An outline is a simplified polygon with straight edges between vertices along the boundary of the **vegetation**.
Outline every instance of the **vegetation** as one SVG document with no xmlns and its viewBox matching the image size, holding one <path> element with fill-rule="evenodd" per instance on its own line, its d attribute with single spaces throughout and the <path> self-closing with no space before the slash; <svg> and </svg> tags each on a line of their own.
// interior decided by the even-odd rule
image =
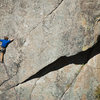
<svg viewBox="0 0 100 100">
<path fill-rule="evenodd" d="M 100 84 L 99 84 L 96 89 L 95 92 L 95 96 L 96 100 L 100 100 Z"/>
</svg>

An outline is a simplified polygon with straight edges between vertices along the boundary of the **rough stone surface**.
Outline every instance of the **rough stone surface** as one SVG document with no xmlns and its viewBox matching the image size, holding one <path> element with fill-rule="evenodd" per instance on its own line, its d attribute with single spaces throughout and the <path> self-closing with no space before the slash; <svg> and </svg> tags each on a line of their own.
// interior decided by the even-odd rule
<svg viewBox="0 0 100 100">
<path fill-rule="evenodd" d="M 94 100 L 94 96 L 90 96 L 94 93 L 90 92 L 96 90 L 96 86 L 99 85 L 99 72 L 93 67 L 99 66 L 99 55 L 93 58 L 83 67 L 83 65 L 68 65 L 63 66 L 64 68 L 57 70 L 59 71 L 52 72 L 40 78 L 40 80 L 38 76 L 36 79 L 28 80 L 28 82 L 22 83 L 31 76 L 34 75 L 42 69 L 49 65 L 55 61 L 59 58 L 63 56 L 69 57 L 75 55 L 80 52 L 86 50 L 94 45 L 97 41 L 97 39 L 100 34 L 100 0 L 0 0 L 0 38 L 6 35 L 16 40 L 8 46 L 5 56 L 4 60 L 4 64 L 0 64 L 0 100 L 26 100 L 30 100 L 35 98 L 35 100 L 50 100 L 48 99 L 54 100 L 61 99 L 66 100 L 66 98 L 69 100 Z M 89 87 L 85 91 L 84 81 L 88 85 L 89 83 Z M 70 88 L 66 92 L 66 86 L 68 83 Z M 79 81 L 78 77 L 82 77 L 80 81 Z M 9 99 L 10 95 L 13 98 Z M 79 89 L 78 85 L 82 87 Z M 77 79 L 74 78 L 78 75 Z M 95 65 L 92 64 L 94 61 Z M 92 57 L 92 53 L 90 51 L 91 55 Z M 44 82 L 47 84 L 42 84 Z M 27 90 L 28 92 L 26 96 L 26 94 Z M 61 81 L 59 78 L 60 75 Z M 25 94 L 26 97 L 24 98 Z M 46 90 L 43 89 L 46 88 Z"/>
<path fill-rule="evenodd" d="M 66 66 L 66 67 L 59 70 L 55 72 L 52 72 L 47 75 L 43 77 L 38 80 L 36 85 L 32 92 L 31 96 L 31 100 L 35 99 L 36 100 L 55 100 L 60 99 L 64 92 L 65 91 L 68 89 L 77 75 L 79 71 L 80 70 L 82 65 L 77 66 L 73 65 L 69 65 L 71 66 Z"/>
<path fill-rule="evenodd" d="M 0 64 L 0 86 L 4 81 L 8 80 L 9 76 L 8 77 L 6 66 L 4 64 Z"/>
<path fill-rule="evenodd" d="M 28 82 L 21 84 L 20 84 L 16 87 L 15 88 L 17 94 L 19 98 L 19 100 L 31 100 L 31 94 L 36 85 L 36 84 L 38 80 L 39 79 L 36 79 L 32 80 Z"/>
<path fill-rule="evenodd" d="M 19 100 L 56 100 L 61 98 L 63 94 L 71 85 L 79 73 L 79 72 L 82 67 L 82 65 L 77 65 L 71 64 L 73 65 L 66 66 L 63 68 L 57 71 L 52 72 L 42 77 L 43 78 L 34 79 L 25 83 L 21 84 L 19 84 L 19 85 L 15 87 L 16 92 L 19 98 Z M 9 91 L 12 91 L 10 90 L 7 91 L 7 92 L 2 93 L 5 94 L 3 93 L 7 94 L 6 93 Z M 5 96 L 6 99 L 6 94 Z M 2 98 L 2 95 L 1 96 Z"/>
<path fill-rule="evenodd" d="M 97 88 L 100 84 L 100 54 L 96 56 L 89 61 L 83 68 L 75 81 L 73 82 L 72 87 L 71 86 L 67 92 L 66 90 L 66 92 L 61 100 L 100 100 L 100 92 L 98 96 L 98 92 L 96 95 L 95 93 Z"/>
<path fill-rule="evenodd" d="M 3 98 L 1 100 L 10 100 L 6 98 L 10 98 L 10 95 L 12 95 L 12 98 L 17 98 L 16 97 L 18 98 L 13 100 L 99 100 L 100 100 L 100 92 L 97 92 L 98 86 L 100 86 L 100 60 L 100 54 L 98 54 L 90 60 L 89 61 L 86 65 L 77 65 L 73 64 L 66 66 L 65 67 L 60 69 L 56 71 L 51 72 L 44 76 L 40 78 L 34 79 L 31 80 L 22 84 L 20 84 L 12 89 L 14 89 L 15 90 L 10 89 L 6 91 L 3 93 L 1 93 L 0 98 Z M 99 89 L 98 91 L 100 91 Z M 10 99 L 12 100 L 14 99 Z M 3 99 L 4 98 L 6 99 Z"/>
<path fill-rule="evenodd" d="M 11 90 L 5 92 L 5 93 L 0 94 L 0 100 L 19 100 L 18 97 L 18 96 L 14 88 L 13 89 L 9 89 Z"/>
<path fill-rule="evenodd" d="M 56 0 L 27 0 L 0 0 L 0 36 L 1 38 L 6 35 L 12 38 L 15 38 L 15 42 L 14 42 L 8 47 L 7 52 L 5 59 L 5 63 L 7 66 L 8 71 L 10 76 L 12 76 L 18 74 L 19 76 L 19 82 L 23 81 L 29 77 L 34 74 L 47 65 L 51 63 L 61 56 L 70 56 L 75 54 L 83 50 L 85 50 L 92 46 L 96 41 L 97 37 L 100 33 L 99 28 L 97 32 L 96 30 L 95 32 L 95 26 L 100 15 L 100 8 L 99 10 L 100 1 L 98 0 L 95 1 L 91 0 Z"/>
</svg>

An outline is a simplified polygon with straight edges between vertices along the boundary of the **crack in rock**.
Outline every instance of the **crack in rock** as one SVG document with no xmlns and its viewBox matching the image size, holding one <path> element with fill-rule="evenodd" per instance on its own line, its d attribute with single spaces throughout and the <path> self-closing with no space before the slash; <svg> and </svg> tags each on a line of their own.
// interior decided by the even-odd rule
<svg viewBox="0 0 100 100">
<path fill-rule="evenodd" d="M 85 65 L 81 66 L 81 67 L 78 72 L 76 76 L 69 85 L 69 86 L 66 90 L 62 95 L 59 100 L 63 100 L 62 99 L 65 94 L 71 87 L 75 82 L 77 78 L 81 72 L 84 66 Z"/>
<path fill-rule="evenodd" d="M 7 70 L 7 67 L 4 62 L 3 64 L 8 77 L 10 77 L 10 76 Z"/>
<path fill-rule="evenodd" d="M 33 79 L 42 77 L 43 76 L 52 71 L 58 70 L 59 69 L 65 66 L 73 63 L 76 64 L 86 64 L 88 61 L 90 59 L 94 56 L 100 53 L 100 35 L 98 38 L 98 42 L 92 47 L 85 51 L 83 51 L 75 55 L 68 57 L 64 56 L 57 59 L 57 60 L 50 64 L 45 67 L 39 71 L 35 74 L 28 78 L 24 81 L 20 83 L 16 83 L 18 84 L 12 86 L 8 89 L 6 90 L 8 90 L 17 86 L 20 84 L 22 84 Z M 1 86 L 6 82 L 12 79 L 13 77 L 9 79 L 4 81 L 0 86 Z M 76 78 L 78 76 L 77 74 Z M 75 80 L 74 78 L 73 82 Z"/>
<path fill-rule="evenodd" d="M 8 79 L 3 81 L 0 85 L 1 86 L 6 82 L 10 80 L 10 78 Z"/>
<path fill-rule="evenodd" d="M 29 32 L 30 33 L 38 27 L 44 20 L 56 10 L 57 10 L 64 0 L 61 0 L 57 6 L 49 13 L 42 19 L 43 20 L 39 22 L 36 26 L 32 28 Z"/>
<path fill-rule="evenodd" d="M 2 92 L 2 94 L 6 92 L 7 91 L 8 91 L 13 88 L 17 87 L 17 86 L 21 84 L 17 84 L 15 85 L 14 85 L 11 87 Z"/>
<path fill-rule="evenodd" d="M 52 14 L 55 10 L 59 8 L 59 7 L 62 3 L 64 0 L 61 0 L 57 6 L 56 5 L 55 9 L 52 10 L 46 17 L 47 17 Z"/>
<path fill-rule="evenodd" d="M 20 100 L 16 90 L 14 87 L 14 89 L 16 96 L 16 100 Z"/>
<path fill-rule="evenodd" d="M 30 100 L 32 100 L 31 97 L 32 97 L 32 93 L 37 84 L 37 82 L 38 82 L 40 78 L 35 82 L 35 84 L 32 88 L 32 90 L 30 94 Z"/>
<path fill-rule="evenodd" d="M 69 57 L 63 56 L 57 59 L 57 60 L 50 64 L 46 66 L 35 74 L 31 76 L 21 83 L 24 83 L 31 80 L 35 78 L 39 78 L 43 76 L 52 71 L 58 70 L 59 69 L 63 67 L 73 63 L 74 64 L 86 64 L 89 60 L 90 59 L 96 55 L 100 53 L 100 35 L 98 38 L 98 42 L 92 47 L 85 51 L 83 51 L 75 55 Z"/>
</svg>

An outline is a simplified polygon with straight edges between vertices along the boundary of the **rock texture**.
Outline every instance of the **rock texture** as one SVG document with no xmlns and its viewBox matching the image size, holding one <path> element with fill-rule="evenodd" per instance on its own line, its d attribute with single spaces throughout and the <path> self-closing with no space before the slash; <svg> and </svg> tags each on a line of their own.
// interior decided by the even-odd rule
<svg viewBox="0 0 100 100">
<path fill-rule="evenodd" d="M 61 100 L 100 100 L 100 92 L 96 92 L 97 88 L 100 84 L 100 76 L 99 78 L 100 74 L 100 54 L 96 56 L 87 63 L 83 68 L 75 81 L 74 83 L 73 81 L 72 87 L 67 91 L 66 92 Z M 100 89 L 99 87 L 98 89 Z"/>
<path fill-rule="evenodd" d="M 99 78 L 100 72 L 100 54 L 98 54 L 98 55 L 94 57 L 90 60 L 89 61 L 86 65 L 77 65 L 73 64 L 66 66 L 65 67 L 53 72 L 51 72 L 44 76 L 40 78 L 34 79 L 32 80 L 19 85 L 13 88 L 8 90 L 0 95 L 0 100 L 99 100 L 100 98 L 100 92 L 97 92 L 98 86 L 100 86 L 100 76 Z M 9 97 L 12 96 L 11 98 Z"/>
<path fill-rule="evenodd" d="M 0 0 L 0 38 L 6 35 L 16 40 L 8 46 L 7 51 L 5 55 L 4 64 L 0 64 L 0 100 L 35 100 L 51 100 L 86 100 L 94 100 L 94 98 L 99 96 L 93 96 L 93 92 L 99 84 L 99 72 L 96 70 L 99 66 L 99 54 L 93 58 L 94 54 L 90 49 L 90 54 L 85 53 L 86 57 L 86 61 L 91 58 L 91 59 L 87 64 L 83 66 L 83 63 L 81 63 L 83 55 L 80 55 L 80 60 L 73 57 L 79 53 L 79 52 L 86 51 L 96 43 L 98 38 L 100 34 L 100 0 Z M 63 64 L 62 68 L 59 64 L 59 70 L 54 72 L 50 72 L 52 68 L 47 67 L 61 57 L 70 57 L 74 58 L 67 64 Z M 35 79 L 28 78 L 35 75 L 40 71 L 45 69 L 46 67 L 50 70 L 48 74 L 44 76 L 39 77 L 35 77 Z M 78 60 L 78 65 L 74 64 L 74 60 Z M 66 63 L 63 58 L 62 63 Z M 87 84 L 85 87 L 84 82 Z M 95 48 L 94 52 L 97 50 Z M 26 82 L 27 78 L 29 80 Z M 42 74 L 44 73 L 46 72 L 42 72 Z M 94 72 L 91 71 L 94 70 Z"/>
</svg>

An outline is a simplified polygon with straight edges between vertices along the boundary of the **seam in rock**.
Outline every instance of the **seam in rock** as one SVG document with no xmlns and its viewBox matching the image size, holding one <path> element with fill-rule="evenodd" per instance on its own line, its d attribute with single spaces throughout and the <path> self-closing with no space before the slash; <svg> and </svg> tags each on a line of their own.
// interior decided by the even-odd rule
<svg viewBox="0 0 100 100">
<path fill-rule="evenodd" d="M 35 84 L 32 88 L 30 95 L 30 100 L 32 100 L 31 97 L 32 97 L 32 93 L 37 84 L 37 82 L 38 82 L 40 78 L 35 82 Z"/>
<path fill-rule="evenodd" d="M 15 76 L 17 75 L 15 75 L 12 77 L 11 77 L 8 79 L 2 82 L 0 85 L 1 86 L 6 82 L 8 82 L 10 80 Z M 19 83 L 16 83 L 16 85 L 14 85 L 8 89 L 5 90 L 7 91 L 11 89 L 14 88 L 14 87 L 19 85 Z M 6 91 L 4 90 L 5 91 L 1 93 L 3 93 Z"/>
<path fill-rule="evenodd" d="M 14 85 L 8 89 L 4 90 L 2 93 L 2 94 L 6 92 L 7 91 L 8 91 L 13 88 L 17 87 L 19 84 L 15 84 L 17 85 Z"/>
<path fill-rule="evenodd" d="M 3 84 L 11 79 L 9 74 L 8 73 L 7 68 L 5 64 L 6 63 L 3 63 L 6 73 L 8 77 L 8 79 L 4 80 L 0 85 L 0 86 L 3 85 Z"/>
<path fill-rule="evenodd" d="M 14 86 L 14 90 L 16 95 L 16 100 L 20 100 L 19 95 L 18 95 L 16 90 Z"/>
<path fill-rule="evenodd" d="M 10 76 L 7 70 L 7 65 L 6 67 L 5 63 L 3 63 L 7 76 L 10 77 Z"/>
<path fill-rule="evenodd" d="M 74 64 L 82 64 L 80 65 L 85 64 L 90 60 L 88 59 L 90 59 L 96 55 L 100 53 L 100 35 L 97 40 L 97 43 L 92 46 L 92 47 L 85 51 L 80 52 L 74 55 L 69 57 L 63 56 L 59 58 L 53 62 L 49 64 L 41 69 L 36 73 L 28 78 L 24 81 L 22 82 L 24 83 L 33 79 L 42 77 L 43 76 L 50 72 L 57 70 L 64 67 L 65 66 L 66 66 L 73 63 Z"/>
<path fill-rule="evenodd" d="M 50 64 L 45 67 L 35 74 L 26 79 L 25 81 L 21 82 L 22 83 L 21 84 L 36 78 L 39 78 L 43 76 L 52 71 L 57 70 L 67 65 L 72 63 L 77 64 L 86 64 L 89 59 L 100 53 L 100 46 L 99 48 L 100 44 L 100 35 L 97 40 L 98 40 L 96 44 L 87 50 L 85 51 L 83 51 L 75 55 L 68 57 L 64 56 L 57 59 L 57 60 Z M 8 89 L 6 90 L 8 90 L 14 87 L 19 85 L 20 83 L 16 83 L 16 85 L 14 85 Z M 77 77 L 79 75 L 76 75 L 76 79 Z M 2 84 L 6 82 L 5 80 Z M 75 79 L 74 79 L 72 83 L 73 83 Z M 9 80 L 12 78 L 8 79 Z M 65 91 L 66 92 L 68 89 Z M 71 83 L 70 85 L 72 85 Z M 81 57 L 83 58 L 80 58 Z M 63 98 L 63 95 L 62 96 Z"/>
<path fill-rule="evenodd" d="M 64 0 L 61 0 L 57 6 L 56 5 L 55 9 L 52 10 L 46 17 L 47 17 L 52 14 L 55 10 L 59 8 L 59 7 L 62 3 Z"/>
<path fill-rule="evenodd" d="M 36 26 L 32 28 L 29 32 L 30 33 L 38 27 L 43 21 L 39 22 Z"/>
<path fill-rule="evenodd" d="M 11 78 L 7 78 L 9 79 L 3 81 L 0 85 L 1 86 L 6 82 L 13 78 L 12 76 Z"/>
<path fill-rule="evenodd" d="M 6 82 L 10 80 L 10 78 L 8 79 L 3 81 L 0 85 L 1 86 Z"/>
<path fill-rule="evenodd" d="M 42 21 L 38 23 L 35 27 L 34 27 L 28 32 L 30 33 L 40 25 L 44 20 L 56 10 L 57 10 L 64 0 L 61 0 L 61 2 L 59 2 L 59 4 L 48 14 L 44 17 Z"/>
<path fill-rule="evenodd" d="M 72 87 L 73 83 L 75 83 L 75 82 L 77 78 L 81 72 L 84 66 L 85 65 L 82 65 L 78 72 L 76 76 L 72 81 L 69 86 L 67 90 L 66 88 L 66 90 L 62 95 L 59 100 L 62 100 L 63 97 L 70 88 Z"/>
<path fill-rule="evenodd" d="M 17 75 L 19 68 L 17 68 L 17 70 L 16 74 L 10 77 L 10 76 L 7 70 L 7 66 L 4 64 L 6 63 L 3 64 L 6 71 L 6 73 L 8 77 L 8 79 L 3 81 L 0 85 L 0 86 L 4 84 L 6 82 L 13 78 L 13 77 Z M 21 63 L 20 61 L 17 65 L 17 67 L 20 66 L 20 62 Z"/>
<path fill-rule="evenodd" d="M 17 73 L 11 77 L 7 78 L 9 79 L 3 81 L 0 85 L 0 86 L 4 84 L 6 82 L 13 78 L 13 77 L 17 75 Z"/>
<path fill-rule="evenodd" d="M 17 93 L 15 87 L 16 87 L 22 83 L 19 83 L 15 85 L 5 91 L 2 92 L 2 94 L 6 92 L 7 91 L 8 91 L 13 88 L 14 88 L 16 94 L 16 98 L 17 100 L 21 100 L 20 99 L 19 96 L 20 95 L 17 95 Z M 30 95 L 30 100 L 31 100 L 31 96 L 33 91 L 37 84 L 37 82 L 38 82 L 40 78 L 35 82 L 35 83 L 33 87 L 32 88 Z M 19 99 L 17 99 L 17 97 L 19 98 Z"/>
</svg>

